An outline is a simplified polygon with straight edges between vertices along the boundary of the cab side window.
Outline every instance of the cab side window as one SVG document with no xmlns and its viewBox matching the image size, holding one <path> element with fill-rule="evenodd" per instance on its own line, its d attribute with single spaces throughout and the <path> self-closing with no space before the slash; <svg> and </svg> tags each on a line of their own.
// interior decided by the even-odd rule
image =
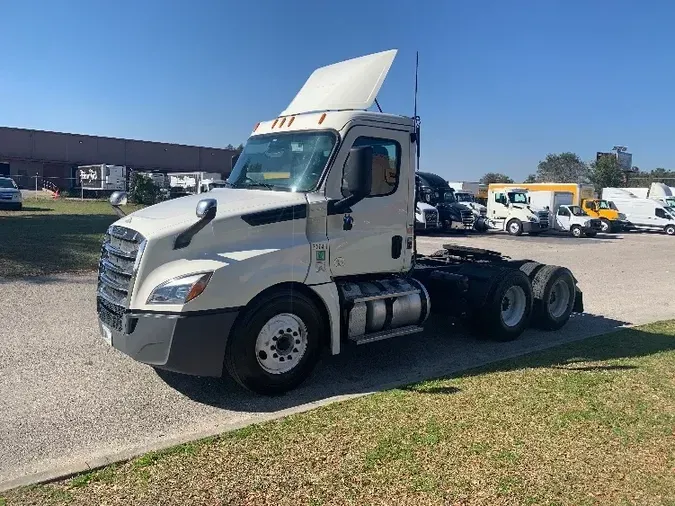
<svg viewBox="0 0 675 506">
<path fill-rule="evenodd" d="M 567 209 L 563 208 L 559 208 L 558 213 L 559 216 L 570 216 L 570 212 Z"/>
<path fill-rule="evenodd" d="M 657 208 L 655 211 L 656 216 L 660 218 L 667 219 L 668 217 L 663 209 Z"/>
<path fill-rule="evenodd" d="M 395 192 L 398 186 L 400 173 L 401 151 L 401 146 L 396 140 L 366 137 L 358 137 L 354 142 L 352 147 L 357 147 L 368 146 L 373 148 L 371 197 L 387 196 Z"/>
<path fill-rule="evenodd" d="M 505 201 L 505 194 L 501 193 L 496 193 L 495 192 L 494 197 L 495 202 L 502 203 L 506 202 Z"/>
</svg>

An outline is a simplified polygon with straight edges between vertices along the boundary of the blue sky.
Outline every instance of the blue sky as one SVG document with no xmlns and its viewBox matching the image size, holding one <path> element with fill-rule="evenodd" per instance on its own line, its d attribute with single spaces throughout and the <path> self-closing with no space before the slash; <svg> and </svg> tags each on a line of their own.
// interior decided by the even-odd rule
<svg viewBox="0 0 675 506">
<path fill-rule="evenodd" d="M 143 0 L 130 1 L 74 0 L 63 1 L 0 0 L 0 125 L 214 146 L 243 143 L 256 121 L 275 117 L 288 103 L 315 67 L 394 47 L 400 52 L 378 98 L 385 112 L 412 115 L 415 50 L 420 50 L 418 111 L 422 118 L 422 168 L 454 179 L 475 180 L 488 171 L 504 172 L 515 178 L 525 177 L 548 152 L 575 151 L 586 161 L 617 144 L 627 145 L 634 156 L 633 163 L 646 170 L 659 166 L 675 169 L 675 29 L 675 3 L 655 0 L 649 2 L 590 0 L 430 0 L 421 2 L 397 1 L 343 0 L 337 3 L 305 0 L 261 1 L 256 2 Z"/>
</svg>

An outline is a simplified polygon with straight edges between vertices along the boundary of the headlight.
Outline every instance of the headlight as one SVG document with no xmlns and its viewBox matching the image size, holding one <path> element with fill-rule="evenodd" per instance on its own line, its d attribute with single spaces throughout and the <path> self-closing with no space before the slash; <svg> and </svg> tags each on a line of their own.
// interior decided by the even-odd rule
<svg viewBox="0 0 675 506">
<path fill-rule="evenodd" d="M 619 220 L 626 220 L 626 215 L 623 213 L 618 213 L 618 216 Z"/>
<path fill-rule="evenodd" d="M 148 298 L 147 304 L 184 304 L 195 298 L 203 292 L 212 276 L 212 271 L 206 273 L 192 274 L 175 278 L 158 285 L 152 292 Z"/>
<path fill-rule="evenodd" d="M 534 223 L 538 221 L 539 220 L 535 217 L 531 216 L 527 218 L 529 219 L 529 221 Z"/>
</svg>

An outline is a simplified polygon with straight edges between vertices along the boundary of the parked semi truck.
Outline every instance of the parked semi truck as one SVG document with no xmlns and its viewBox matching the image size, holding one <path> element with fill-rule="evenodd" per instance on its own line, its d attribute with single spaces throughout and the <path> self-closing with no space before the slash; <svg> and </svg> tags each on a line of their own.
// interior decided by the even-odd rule
<svg viewBox="0 0 675 506">
<path fill-rule="evenodd" d="M 220 376 L 226 371 L 244 387 L 263 394 L 279 394 L 295 387 L 308 376 L 325 347 L 336 355 L 347 345 L 361 345 L 399 336 L 420 334 L 431 312 L 464 318 L 475 331 L 500 342 L 517 338 L 528 326 L 554 330 L 566 325 L 571 313 L 583 311 L 583 296 L 572 273 L 563 267 L 509 259 L 493 251 L 448 246 L 432 255 L 417 254 L 415 238 L 415 177 L 419 159 L 419 119 L 369 111 L 397 52 L 390 50 L 316 69 L 290 104 L 278 117 L 256 124 L 224 188 L 147 207 L 125 216 L 119 205 L 125 198 L 121 191 L 110 198 L 120 217 L 108 230 L 103 243 L 98 277 L 97 306 L 101 335 L 112 346 L 139 361 L 158 368 L 202 376 Z"/>
<path fill-rule="evenodd" d="M 524 183 L 520 184 L 499 184 L 491 185 L 492 188 L 517 188 L 526 190 L 532 195 L 536 192 L 563 192 L 571 194 L 572 199 L 569 205 L 575 205 L 581 207 L 589 216 L 600 219 L 602 228 L 601 231 L 605 233 L 613 232 L 617 232 L 624 229 L 627 224 L 626 217 L 621 215 L 618 211 L 612 208 L 606 200 L 596 198 L 593 185 L 586 184 L 566 183 Z"/>
<path fill-rule="evenodd" d="M 477 230 L 482 232 L 488 230 L 483 216 L 476 216 L 472 208 L 462 203 L 458 202 L 453 189 L 443 178 L 435 174 L 427 172 L 416 172 L 416 191 L 420 201 L 432 205 L 438 210 L 440 227 L 443 230 Z"/>
<path fill-rule="evenodd" d="M 519 187 L 507 186 L 500 184 L 490 184 L 488 189 L 487 210 L 487 220 L 490 228 L 507 232 L 512 235 L 521 235 L 525 233 L 532 235 L 537 235 L 549 229 L 549 212 L 544 209 L 536 209 L 531 207 L 527 189 Z"/>
</svg>

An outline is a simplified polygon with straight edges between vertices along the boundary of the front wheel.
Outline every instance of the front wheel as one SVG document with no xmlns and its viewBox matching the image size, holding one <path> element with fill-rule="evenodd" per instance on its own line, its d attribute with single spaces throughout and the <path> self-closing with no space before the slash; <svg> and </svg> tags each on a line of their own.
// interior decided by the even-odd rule
<svg viewBox="0 0 675 506">
<path fill-rule="evenodd" d="M 665 227 L 665 231 L 667 235 L 674 236 L 675 234 L 675 225 L 668 225 Z"/>
<path fill-rule="evenodd" d="M 245 388 L 264 395 L 278 395 L 290 390 L 302 383 L 310 374 L 317 362 L 320 350 L 321 314 L 312 300 L 296 290 L 283 289 L 263 297 L 245 312 L 229 339 L 225 357 L 225 366 L 232 378 Z"/>
<path fill-rule="evenodd" d="M 522 223 L 517 219 L 513 219 L 508 222 L 507 227 L 507 232 L 511 235 L 518 236 L 522 235 L 523 229 Z"/>
<path fill-rule="evenodd" d="M 578 238 L 582 237 L 583 233 L 583 232 L 580 226 L 576 225 L 573 225 L 570 230 L 571 233 L 573 237 Z"/>
</svg>

